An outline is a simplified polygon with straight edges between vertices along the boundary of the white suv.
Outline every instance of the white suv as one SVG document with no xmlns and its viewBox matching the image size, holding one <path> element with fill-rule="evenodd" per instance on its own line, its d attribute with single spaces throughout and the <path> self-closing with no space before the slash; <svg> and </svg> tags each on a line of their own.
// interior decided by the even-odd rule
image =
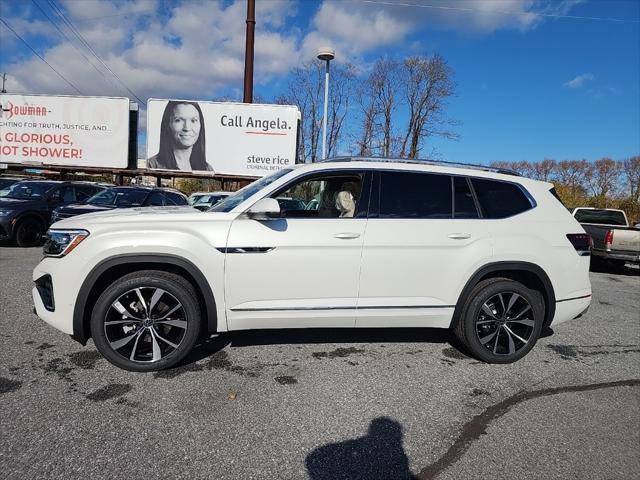
<svg viewBox="0 0 640 480">
<path fill-rule="evenodd" d="M 531 350 L 544 328 L 576 317 L 587 310 L 591 299 L 589 270 L 590 238 L 556 197 L 552 184 L 526 179 L 504 170 L 438 163 L 348 158 L 280 170 L 249 185 L 203 214 L 189 207 L 140 208 L 78 216 L 55 223 L 48 232 L 44 258 L 34 271 L 33 299 L 39 317 L 84 344 L 90 336 L 100 352 L 112 363 L 127 370 L 148 371 L 172 367 L 182 360 L 204 334 L 247 329 L 324 327 L 451 327 L 468 352 L 485 362 L 506 363 L 518 360 Z"/>
</svg>

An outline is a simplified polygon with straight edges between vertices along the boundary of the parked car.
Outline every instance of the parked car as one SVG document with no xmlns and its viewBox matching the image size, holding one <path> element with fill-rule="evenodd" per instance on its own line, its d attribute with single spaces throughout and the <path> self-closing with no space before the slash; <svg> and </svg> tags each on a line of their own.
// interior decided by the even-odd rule
<svg viewBox="0 0 640 480">
<path fill-rule="evenodd" d="M 190 204 L 195 208 L 202 211 L 206 211 L 218 202 L 231 195 L 231 192 L 219 191 L 204 194 L 199 196 L 195 202 Z"/>
<path fill-rule="evenodd" d="M 626 263 L 640 263 L 640 230 L 637 226 L 631 227 L 623 210 L 615 209 L 600 209 L 588 207 L 578 207 L 573 210 L 574 217 L 591 237 L 593 242 L 592 253 L 594 260 L 601 260 L 621 267 Z"/>
<path fill-rule="evenodd" d="M 25 180 L 27 178 L 22 177 L 6 176 L 0 176 L 0 190 L 2 190 L 17 182 Z"/>
<path fill-rule="evenodd" d="M 129 186 L 121 186 L 107 189 L 96 194 L 82 203 L 62 206 L 54 210 L 51 217 L 51 224 L 63 219 L 82 214 L 126 208 L 137 207 L 156 206 L 179 205 L 188 205 L 187 197 L 180 192 L 168 188 L 137 186 L 133 187 Z"/>
<path fill-rule="evenodd" d="M 553 185 L 489 167 L 459 167 L 437 163 L 348 158 L 282 169 L 249 185 L 202 213 L 187 209 L 132 209 L 118 213 L 108 212 L 62 220 L 49 230 L 42 260 L 33 271 L 33 299 L 38 317 L 83 344 L 91 337 L 100 353 L 113 364 L 132 371 L 151 371 L 174 366 L 187 355 L 203 333 L 273 328 L 432 327 L 452 329 L 471 354 L 486 362 L 507 363 L 520 359 L 533 348 L 543 329 L 577 317 L 589 308 L 592 293 L 589 278 L 589 236 L 552 193 Z M 301 210 L 282 211 L 277 198 L 300 199 Z M 316 210 L 303 208 L 312 198 L 320 198 Z"/>
<path fill-rule="evenodd" d="M 88 182 L 65 182 L 49 180 L 24 180 L 13 184 L 0 191 L 0 240 L 7 241 L 15 241 L 19 247 L 27 247 L 41 244 L 53 209 L 59 206 L 84 200 L 105 189 L 105 186 Z"/>
<path fill-rule="evenodd" d="M 211 192 L 206 192 L 200 191 L 202 192 L 195 192 L 191 194 L 188 198 L 188 204 L 193 206 L 199 199 L 207 195 L 211 195 Z"/>
</svg>

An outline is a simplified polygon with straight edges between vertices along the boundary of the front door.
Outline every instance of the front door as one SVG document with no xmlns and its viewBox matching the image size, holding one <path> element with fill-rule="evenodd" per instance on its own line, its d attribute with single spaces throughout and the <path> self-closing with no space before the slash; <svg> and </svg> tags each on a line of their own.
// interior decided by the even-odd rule
<svg viewBox="0 0 640 480">
<path fill-rule="evenodd" d="M 225 297 L 229 330 L 264 328 L 330 327 L 353 327 L 355 323 L 361 253 L 366 223 L 370 181 L 369 175 L 359 171 L 339 171 L 313 174 L 293 181 L 270 196 L 277 199 L 281 208 L 282 218 L 266 221 L 252 220 L 241 214 L 231 225 L 226 249 L 225 272 Z"/>
</svg>

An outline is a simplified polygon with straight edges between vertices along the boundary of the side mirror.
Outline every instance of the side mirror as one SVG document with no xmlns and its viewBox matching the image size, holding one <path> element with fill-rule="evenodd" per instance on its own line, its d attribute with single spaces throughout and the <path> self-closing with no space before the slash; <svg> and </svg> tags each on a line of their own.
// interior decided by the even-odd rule
<svg viewBox="0 0 640 480">
<path fill-rule="evenodd" d="M 254 220 L 263 221 L 276 219 L 281 217 L 281 213 L 280 206 L 277 200 L 272 198 L 262 198 L 246 211 L 247 217 Z"/>
</svg>

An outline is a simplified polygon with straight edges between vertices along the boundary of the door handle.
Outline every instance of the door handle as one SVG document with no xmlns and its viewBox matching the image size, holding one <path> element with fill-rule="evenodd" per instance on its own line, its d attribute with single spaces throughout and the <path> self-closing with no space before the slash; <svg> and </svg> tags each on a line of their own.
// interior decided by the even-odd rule
<svg viewBox="0 0 640 480">
<path fill-rule="evenodd" d="M 360 237 L 360 234 L 355 232 L 344 232 L 342 233 L 338 233 L 334 235 L 335 238 L 340 239 L 355 239 Z"/>
<path fill-rule="evenodd" d="M 471 238 L 471 234 L 465 233 L 452 233 L 448 235 L 448 238 L 458 240 L 467 239 Z"/>
</svg>

